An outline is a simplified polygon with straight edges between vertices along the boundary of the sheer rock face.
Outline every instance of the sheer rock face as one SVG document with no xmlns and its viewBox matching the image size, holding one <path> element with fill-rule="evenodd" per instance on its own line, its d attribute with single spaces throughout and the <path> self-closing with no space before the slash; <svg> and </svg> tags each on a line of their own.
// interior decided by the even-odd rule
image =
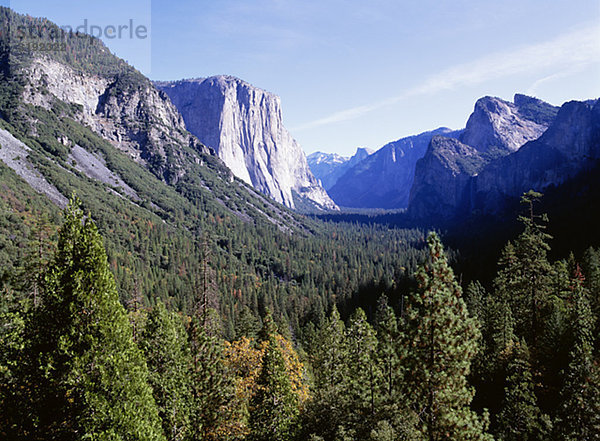
<svg viewBox="0 0 600 441">
<path fill-rule="evenodd" d="M 435 139 L 430 144 L 424 157 L 417 163 L 414 181 L 409 204 L 409 212 L 418 219 L 450 219 L 464 214 L 475 208 L 479 201 L 487 199 L 482 193 L 487 192 L 491 194 L 494 184 L 484 184 L 485 190 L 480 187 L 480 182 L 491 182 L 497 179 L 509 181 L 521 173 L 506 166 L 519 153 L 522 146 L 534 141 L 544 134 L 556 116 L 559 109 L 537 99 L 517 94 L 513 103 L 492 97 L 485 97 L 478 100 L 464 130 L 459 137 L 459 141 Z M 482 180 L 478 175 L 489 168 L 495 170 L 492 177 L 488 171 Z M 520 162 L 520 167 L 528 168 L 535 165 Z M 546 164 L 546 160 L 539 160 L 539 164 Z"/>
<path fill-rule="evenodd" d="M 446 218 L 453 217 L 457 210 L 468 205 L 470 201 L 470 185 L 471 179 L 483 165 L 484 159 L 476 149 L 455 139 L 438 136 L 434 136 L 431 141 L 424 157 L 417 162 L 415 174 L 417 178 L 412 186 L 409 205 L 411 215 L 424 220 L 429 217 L 440 218 Z"/>
<path fill-rule="evenodd" d="M 520 112 L 520 106 L 515 103 L 525 104 L 524 96 L 518 94 L 514 104 L 494 97 L 483 97 L 476 102 L 474 110 L 467 122 L 466 127 L 460 138 L 460 142 L 474 147 L 482 153 L 494 148 L 508 153 L 516 151 L 526 142 L 536 139 L 546 130 L 547 126 L 539 119 L 529 119 L 526 114 Z M 538 100 L 541 103 L 546 104 Z"/>
<path fill-rule="evenodd" d="M 348 170 L 328 192 L 338 205 L 349 207 L 398 209 L 407 207 L 409 200 L 409 195 L 415 174 L 415 167 L 418 160 L 424 156 L 428 145 L 434 135 L 443 135 L 449 137 L 456 137 L 459 133 L 446 128 L 440 128 L 435 130 L 404 138 L 387 144 L 371 155 Z"/>
<path fill-rule="evenodd" d="M 600 102 L 588 103 L 574 101 L 563 104 L 554 122 L 540 138 L 526 144 L 516 152 L 492 162 L 483 169 L 475 180 L 476 198 L 476 208 L 489 212 L 496 212 L 502 209 L 503 201 L 509 198 L 518 198 L 523 192 L 533 189 L 541 191 L 551 186 L 559 186 L 583 171 L 597 164 L 600 159 Z"/>
<path fill-rule="evenodd" d="M 233 77 L 217 76 L 204 79 L 185 80 L 174 82 L 156 82 L 157 87 L 165 92 L 182 114 L 188 129 L 203 143 L 215 149 L 219 156 L 237 177 L 245 181 L 258 190 L 291 208 L 295 208 L 298 196 L 303 204 L 308 203 L 321 209 L 337 209 L 335 205 L 310 171 L 303 151 L 283 125 L 279 97 Z"/>
<path fill-rule="evenodd" d="M 138 162 L 146 166 L 166 182 L 175 183 L 185 174 L 185 166 L 191 152 L 184 151 L 188 147 L 208 154 L 210 150 L 203 146 L 186 130 L 183 118 L 165 94 L 155 88 L 151 82 L 139 74 L 129 73 L 112 77 L 107 77 L 78 72 L 69 66 L 46 57 L 37 57 L 32 60 L 25 73 L 28 80 L 23 92 L 23 102 L 50 109 L 55 99 L 79 106 L 77 114 L 80 121 L 117 148 L 127 153 Z"/>
</svg>

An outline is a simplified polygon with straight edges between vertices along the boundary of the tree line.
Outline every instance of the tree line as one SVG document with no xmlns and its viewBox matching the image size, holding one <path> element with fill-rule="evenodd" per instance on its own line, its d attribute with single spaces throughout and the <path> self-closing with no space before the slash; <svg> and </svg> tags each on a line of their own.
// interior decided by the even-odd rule
<svg viewBox="0 0 600 441">
<path fill-rule="evenodd" d="M 317 310 L 298 328 L 266 308 L 260 317 L 247 305 L 237 314 L 232 337 L 226 338 L 208 237 L 204 241 L 201 264 L 190 307 L 182 313 L 159 300 L 148 307 L 135 283 L 129 300 L 122 304 L 98 227 L 74 199 L 67 208 L 54 251 L 46 254 L 43 231 L 31 245 L 34 252 L 19 285 L 4 288 L 0 302 L 0 434 L 6 439 L 195 440 L 493 440 L 590 440 L 600 438 L 600 378 L 598 374 L 598 315 L 600 311 L 600 254 L 590 247 L 579 264 L 573 256 L 556 262 L 548 262 L 549 236 L 545 230 L 546 217 L 534 211 L 539 194 L 531 192 L 524 196 L 523 232 L 504 248 L 493 285 L 487 288 L 473 280 L 464 293 L 451 268 L 438 235 L 429 234 L 425 256 L 414 275 L 414 287 L 393 304 L 382 294 L 372 315 L 357 307 L 345 321 L 334 304 L 328 314 Z"/>
</svg>

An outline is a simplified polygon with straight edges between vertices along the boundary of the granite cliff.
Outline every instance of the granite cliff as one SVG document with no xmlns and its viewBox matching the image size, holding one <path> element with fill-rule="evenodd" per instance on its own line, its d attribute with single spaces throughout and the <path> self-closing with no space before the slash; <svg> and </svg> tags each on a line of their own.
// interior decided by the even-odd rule
<svg viewBox="0 0 600 441">
<path fill-rule="evenodd" d="M 502 163 L 502 158 L 512 157 L 527 143 L 538 139 L 554 121 L 559 109 L 538 99 L 516 94 L 513 103 L 494 97 L 485 97 L 478 100 L 464 130 L 458 138 L 459 142 L 434 138 L 428 147 L 424 157 L 417 162 L 414 181 L 410 194 L 408 210 L 411 216 L 421 220 L 431 219 L 448 220 L 464 214 L 475 208 L 476 200 L 473 195 L 479 193 L 477 200 L 486 199 L 477 188 L 478 175 L 490 164 Z M 496 172 L 509 176 L 517 171 L 500 168 Z M 522 162 L 521 167 L 531 167 Z"/>
<path fill-rule="evenodd" d="M 182 114 L 188 130 L 196 136 L 202 143 L 215 149 L 218 155 L 237 177 L 252 185 L 256 189 L 291 208 L 308 204 L 320 209 L 333 209 L 337 208 L 311 172 L 302 149 L 283 125 L 280 100 L 277 96 L 231 76 L 217 76 L 208 78 L 155 83 L 157 87 L 166 93 Z"/>
</svg>

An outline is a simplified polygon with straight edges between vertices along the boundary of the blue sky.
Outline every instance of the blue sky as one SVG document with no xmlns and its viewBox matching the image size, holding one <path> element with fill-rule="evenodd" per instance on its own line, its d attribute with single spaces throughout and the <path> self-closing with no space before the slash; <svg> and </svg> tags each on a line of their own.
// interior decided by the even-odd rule
<svg viewBox="0 0 600 441">
<path fill-rule="evenodd" d="M 441 126 L 463 127 L 477 98 L 488 94 L 511 100 L 515 92 L 527 93 L 558 105 L 570 99 L 586 99 L 600 96 L 600 2 L 572 0 L 495 0 L 420 0 L 410 1 L 388 0 L 180 0 L 82 1 L 12 0 L 9 5 L 19 12 L 45 16 L 62 25 L 83 23 L 120 24 L 133 18 L 135 24 L 149 27 L 149 38 L 104 40 L 115 53 L 129 61 L 153 79 L 175 79 L 229 73 L 281 96 L 285 124 L 307 153 L 317 150 L 350 154 L 359 146 L 377 149 L 389 141 Z"/>
</svg>

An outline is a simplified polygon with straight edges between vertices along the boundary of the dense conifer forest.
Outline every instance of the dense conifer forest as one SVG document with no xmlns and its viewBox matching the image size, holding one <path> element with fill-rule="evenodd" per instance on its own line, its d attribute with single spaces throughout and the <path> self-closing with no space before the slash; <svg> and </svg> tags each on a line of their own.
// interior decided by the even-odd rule
<svg viewBox="0 0 600 441">
<path fill-rule="evenodd" d="M 424 245 L 416 231 L 410 249 L 386 247 L 389 231 L 349 225 L 339 230 L 329 246 L 343 240 L 382 255 L 371 271 L 382 271 L 390 279 L 373 283 L 362 298 L 352 280 L 335 279 L 346 263 L 322 272 L 318 276 L 348 292 L 345 297 L 326 293 L 334 301 L 313 303 L 310 309 L 283 309 L 266 292 L 257 304 L 240 302 L 245 293 L 233 297 L 238 313 L 231 317 L 223 313 L 221 289 L 223 278 L 214 239 L 207 233 L 201 237 L 196 282 L 184 309 L 171 300 L 144 296 L 140 281 L 146 274 L 128 274 L 132 285 L 126 296 L 118 290 L 120 274 L 114 271 L 93 213 L 85 212 L 76 197 L 56 220 L 32 217 L 29 238 L 22 238 L 23 257 L 6 266 L 0 311 L 0 432 L 5 439 L 338 440 L 464 439 L 472 440 L 592 440 L 600 434 L 600 378 L 597 365 L 600 300 L 600 253 L 591 247 L 581 256 L 549 261 L 551 237 L 546 231 L 547 216 L 536 211 L 540 194 L 531 191 L 522 197 L 521 233 L 503 247 L 493 283 L 486 287 L 474 279 L 462 287 L 449 264 L 448 255 L 437 233 L 429 233 Z M 293 265 L 304 264 L 324 239 L 300 238 L 306 248 Z M 407 266 L 393 274 L 382 262 L 402 262 Z M 290 267 L 282 269 L 281 280 L 292 275 Z M 322 281 L 310 280 L 308 285 L 327 286 Z M 296 286 L 301 300 L 302 280 Z"/>
</svg>

